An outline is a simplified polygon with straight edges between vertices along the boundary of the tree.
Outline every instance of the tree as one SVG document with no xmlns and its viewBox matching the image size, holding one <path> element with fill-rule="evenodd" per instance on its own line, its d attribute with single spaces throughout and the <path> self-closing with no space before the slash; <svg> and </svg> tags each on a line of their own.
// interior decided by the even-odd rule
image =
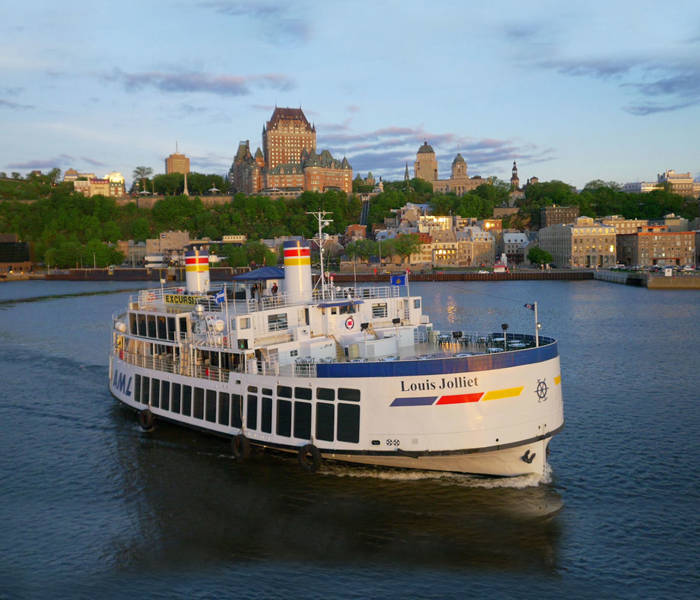
<svg viewBox="0 0 700 600">
<path fill-rule="evenodd" d="M 421 245 L 421 244 L 418 234 L 404 234 L 399 236 L 395 239 L 394 250 L 404 261 L 412 254 L 417 252 Z"/>
<path fill-rule="evenodd" d="M 144 191 L 145 187 L 145 183 L 153 172 L 152 168 L 144 166 L 137 166 L 133 172 L 133 178 L 140 181 L 141 185 L 141 191 Z"/>
<path fill-rule="evenodd" d="M 537 246 L 533 246 L 528 252 L 528 259 L 531 263 L 536 264 L 546 264 L 551 263 L 553 259 L 552 255 L 548 252 L 542 249 Z"/>
</svg>

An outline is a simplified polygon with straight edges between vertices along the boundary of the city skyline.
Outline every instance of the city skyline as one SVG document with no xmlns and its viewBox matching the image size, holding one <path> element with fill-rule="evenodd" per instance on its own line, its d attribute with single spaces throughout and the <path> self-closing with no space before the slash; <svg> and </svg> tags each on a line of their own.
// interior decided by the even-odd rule
<svg viewBox="0 0 700 600">
<path fill-rule="evenodd" d="M 588 180 L 651 181 L 668 168 L 700 178 L 700 154 L 695 143 L 700 129 L 700 5 L 682 1 L 671 7 L 652 2 L 588 3 L 575 7 L 547 1 L 534 7 L 505 1 L 487 8 L 444 2 L 426 6 L 417 3 L 345 4 L 242 2 L 208 0 L 186 4 L 125 2 L 117 14 L 110 4 L 69 1 L 57 5 L 41 2 L 16 7 L 0 26 L 0 118 L 3 124 L 0 170 L 25 172 L 34 169 L 120 170 L 129 180 L 134 167 L 146 164 L 158 172 L 178 140 L 194 171 L 226 173 L 241 139 L 259 140 L 261 125 L 275 107 L 301 107 L 318 130 L 318 147 L 348 158 L 355 172 L 399 180 L 425 140 L 436 150 L 440 178 L 446 177 L 457 152 L 466 158 L 470 175 L 495 176 L 508 182 L 513 160 L 517 160 L 520 178 L 560 179 L 581 188 Z"/>
</svg>

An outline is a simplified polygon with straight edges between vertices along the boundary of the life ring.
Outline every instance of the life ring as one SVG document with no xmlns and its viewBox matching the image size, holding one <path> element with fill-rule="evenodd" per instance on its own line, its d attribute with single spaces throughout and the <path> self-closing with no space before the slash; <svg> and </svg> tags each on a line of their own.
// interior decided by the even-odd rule
<svg viewBox="0 0 700 600">
<path fill-rule="evenodd" d="M 138 418 L 139 424 L 143 430 L 147 431 L 152 429 L 154 424 L 155 418 L 152 412 L 148 409 L 143 409 L 138 414 Z"/>
<path fill-rule="evenodd" d="M 251 449 L 250 443 L 247 437 L 242 434 L 238 434 L 233 437 L 231 441 L 232 453 L 237 462 L 242 462 L 246 460 L 250 457 Z"/>
<path fill-rule="evenodd" d="M 298 455 L 298 461 L 303 470 L 309 472 L 316 472 L 320 465 L 321 457 L 318 448 L 311 444 L 307 444 L 299 448 Z"/>
</svg>

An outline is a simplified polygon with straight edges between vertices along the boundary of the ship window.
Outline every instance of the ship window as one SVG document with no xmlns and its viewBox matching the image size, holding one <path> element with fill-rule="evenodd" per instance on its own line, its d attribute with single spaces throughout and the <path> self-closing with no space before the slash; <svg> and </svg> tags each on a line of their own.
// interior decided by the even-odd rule
<svg viewBox="0 0 700 600">
<path fill-rule="evenodd" d="M 222 392 L 219 393 L 218 423 L 227 426 L 229 425 L 230 401 L 230 394 Z"/>
<path fill-rule="evenodd" d="M 295 387 L 295 398 L 305 400 L 312 400 L 312 392 L 311 388 Z"/>
<path fill-rule="evenodd" d="M 257 393 L 258 389 L 256 386 L 248 386 L 248 392 L 253 393 Z"/>
<path fill-rule="evenodd" d="M 185 317 L 180 317 L 179 320 L 179 327 L 180 333 L 183 337 L 187 332 L 187 318 Z"/>
<path fill-rule="evenodd" d="M 334 405 L 320 402 L 316 406 L 316 438 L 320 440 L 329 441 L 333 441 L 334 437 Z"/>
<path fill-rule="evenodd" d="M 137 313 L 138 333 L 139 336 L 147 336 L 146 318 L 145 314 Z"/>
<path fill-rule="evenodd" d="M 280 397 L 288 398 L 292 398 L 292 388 L 288 386 L 278 386 L 277 389 L 277 396 Z"/>
<path fill-rule="evenodd" d="M 243 317 L 239 319 L 239 325 L 238 329 L 246 329 L 250 328 L 250 318 L 248 317 Z"/>
<path fill-rule="evenodd" d="M 287 400 L 277 400 L 277 423 L 276 430 L 278 435 L 290 437 L 291 433 L 291 409 L 292 403 Z"/>
<path fill-rule="evenodd" d="M 181 384 L 177 383 L 173 383 L 172 388 L 172 412 L 179 414 L 181 409 Z"/>
<path fill-rule="evenodd" d="M 310 439 L 311 435 L 311 403 L 305 402 L 294 402 L 294 437 L 302 439 Z"/>
<path fill-rule="evenodd" d="M 152 338 L 156 338 L 156 323 L 154 315 L 147 315 L 147 333 L 148 337 Z"/>
<path fill-rule="evenodd" d="M 248 395 L 247 400 L 247 409 L 246 422 L 247 428 L 252 429 L 257 429 L 257 396 L 252 395 Z"/>
<path fill-rule="evenodd" d="M 168 330 L 167 335 L 167 339 L 174 342 L 176 329 L 175 318 L 173 317 L 168 317 L 167 320 L 167 324 Z"/>
<path fill-rule="evenodd" d="M 421 300 L 419 299 L 414 299 L 414 309 L 419 309 L 421 304 Z"/>
<path fill-rule="evenodd" d="M 359 425 L 360 409 L 359 405 L 355 405 L 340 403 L 338 406 L 337 431 L 337 440 L 339 441 L 355 443 L 359 442 Z"/>
<path fill-rule="evenodd" d="M 182 390 L 182 414 L 185 416 L 191 416 L 191 404 L 192 390 L 191 386 L 187 385 L 183 385 Z"/>
<path fill-rule="evenodd" d="M 262 397 L 261 418 L 261 431 L 267 433 L 272 433 L 272 398 L 268 397 Z"/>
<path fill-rule="evenodd" d="M 272 396 L 273 392 L 272 393 L 272 389 L 268 388 L 262 388 L 262 394 L 268 396 Z"/>
<path fill-rule="evenodd" d="M 151 405 L 157 408 L 161 407 L 160 406 L 160 381 L 157 379 L 151 379 Z"/>
<path fill-rule="evenodd" d="M 286 330 L 288 327 L 287 313 L 280 313 L 278 314 L 274 314 L 268 315 L 268 331 L 275 331 Z"/>
<path fill-rule="evenodd" d="M 170 381 L 161 381 L 161 408 L 164 410 L 170 410 Z"/>
<path fill-rule="evenodd" d="M 213 423 L 216 422 L 216 412 L 217 408 L 216 395 L 216 390 L 206 390 L 206 420 Z"/>
<path fill-rule="evenodd" d="M 232 394 L 232 405 L 231 424 L 233 427 L 240 428 L 242 427 L 242 396 L 237 394 Z"/>
<path fill-rule="evenodd" d="M 141 380 L 142 378 L 140 374 L 136 374 L 135 377 L 135 400 L 138 404 L 142 402 L 141 397 L 142 397 L 141 390 Z"/>
<path fill-rule="evenodd" d="M 335 401 L 335 392 L 333 389 L 325 388 L 317 388 L 316 392 L 316 396 L 318 400 Z"/>
<path fill-rule="evenodd" d="M 334 315 L 338 314 L 337 307 L 331 307 L 331 314 Z"/>
<path fill-rule="evenodd" d="M 298 356 L 298 350 L 295 349 L 290 351 L 290 357 L 294 357 Z"/>
<path fill-rule="evenodd" d="M 338 391 L 338 399 L 347 401 L 360 402 L 360 391 L 355 389 L 339 388 Z"/>
<path fill-rule="evenodd" d="M 372 305 L 372 318 L 385 318 L 387 315 L 387 303 L 376 303 Z"/>
<path fill-rule="evenodd" d="M 149 404 L 150 394 L 150 377 L 142 377 L 142 400 L 143 404 Z"/>
<path fill-rule="evenodd" d="M 129 313 L 130 333 L 134 335 L 138 335 L 136 316 L 134 313 Z"/>
<path fill-rule="evenodd" d="M 166 322 L 166 318 L 162 316 L 158 316 L 156 320 L 157 330 L 157 337 L 160 339 L 167 339 Z"/>
<path fill-rule="evenodd" d="M 194 390 L 193 415 L 194 418 L 199 419 L 204 419 L 204 388 L 195 387 Z"/>
</svg>

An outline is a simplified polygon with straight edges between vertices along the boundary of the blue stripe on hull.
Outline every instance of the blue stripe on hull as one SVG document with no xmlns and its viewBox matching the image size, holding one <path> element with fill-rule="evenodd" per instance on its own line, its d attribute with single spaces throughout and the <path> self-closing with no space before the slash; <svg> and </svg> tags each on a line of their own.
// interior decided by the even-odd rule
<svg viewBox="0 0 700 600">
<path fill-rule="evenodd" d="M 471 372 L 494 370 L 543 362 L 558 356 L 558 346 L 555 341 L 548 345 L 511 352 L 506 352 L 455 358 L 448 357 L 444 358 L 421 360 L 403 360 L 388 362 L 342 363 L 318 364 L 316 368 L 317 376 L 321 378 L 393 377 L 400 377 Z"/>
</svg>

